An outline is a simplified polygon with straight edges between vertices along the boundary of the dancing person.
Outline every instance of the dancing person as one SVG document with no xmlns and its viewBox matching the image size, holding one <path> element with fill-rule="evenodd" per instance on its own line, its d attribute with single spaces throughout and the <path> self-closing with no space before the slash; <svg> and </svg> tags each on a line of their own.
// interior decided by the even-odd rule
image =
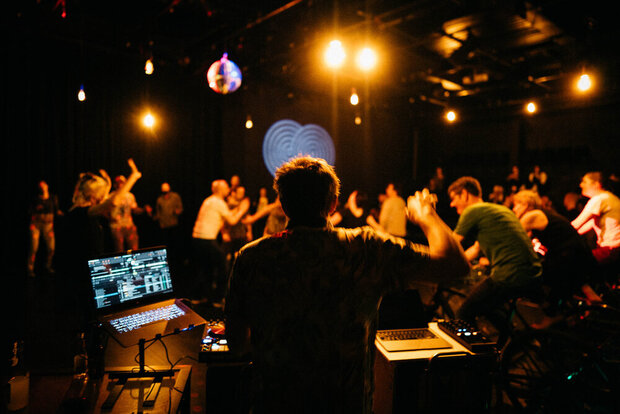
<svg viewBox="0 0 620 414">
<path fill-rule="evenodd" d="M 29 208 L 30 223 L 29 227 L 30 237 L 30 241 L 27 266 L 28 276 L 35 277 L 35 263 L 41 237 L 43 239 L 46 249 L 45 268 L 48 274 L 54 274 L 53 261 L 55 251 L 56 241 L 54 229 L 54 222 L 55 216 L 62 216 L 63 212 L 59 209 L 57 197 L 49 192 L 49 187 L 46 181 L 42 180 L 37 183 L 37 194 Z"/>
<path fill-rule="evenodd" d="M 179 218 L 183 212 L 183 205 L 182 200 L 179 194 L 171 190 L 171 185 L 167 182 L 161 183 L 161 195 L 156 199 L 155 211 L 153 218 L 158 224 L 160 230 L 161 240 L 169 249 L 172 256 L 177 256 L 181 241 L 179 225 Z"/>
<path fill-rule="evenodd" d="M 248 206 L 231 211 L 225 201 L 230 194 L 230 188 L 226 180 L 220 179 L 212 182 L 211 188 L 212 194 L 203 201 L 194 224 L 192 235 L 196 270 L 194 295 L 204 294 L 202 298 L 196 297 L 192 301 L 210 301 L 217 306 L 221 305 L 225 292 L 226 262 L 225 254 L 219 241 L 218 237 L 225 224 L 235 225 L 247 211 Z M 202 288 L 201 284 L 206 284 L 206 288 Z"/>
<path fill-rule="evenodd" d="M 377 223 L 372 216 L 369 216 L 368 224 L 377 230 L 399 237 L 405 237 L 407 233 L 406 204 L 403 198 L 399 196 L 399 191 L 394 183 L 389 183 L 386 188 L 385 193 L 385 198 L 381 204 L 381 208 L 379 214 L 379 222 Z"/>
<path fill-rule="evenodd" d="M 451 278 L 465 275 L 468 269 L 460 245 L 434 210 L 427 190 L 408 199 L 408 217 L 420 226 L 428 238 L 428 247 L 375 231 L 369 227 L 351 229 L 333 228 L 326 219 L 336 209 L 340 183 L 333 169 L 322 158 L 300 157 L 283 164 L 276 172 L 274 185 L 289 222 L 284 232 L 249 243 L 238 253 L 229 282 L 229 293 L 225 309 L 227 334 L 231 351 L 237 354 L 251 353 L 253 364 L 253 414 L 286 412 L 305 413 L 372 413 L 373 371 L 377 313 L 383 296 L 390 292 L 405 290 L 412 281 L 425 278 L 433 279 L 440 276 Z"/>
<path fill-rule="evenodd" d="M 139 240 L 137 228 L 133 219 L 133 214 L 141 214 L 146 210 L 138 206 L 135 196 L 130 191 L 123 191 L 121 195 L 117 197 L 117 200 L 109 214 L 109 226 L 115 251 L 136 250 L 139 246 Z M 111 197 L 116 197 L 116 192 L 125 185 L 127 178 L 122 175 L 115 177 L 114 184 L 115 191 L 111 193 Z"/>
</svg>

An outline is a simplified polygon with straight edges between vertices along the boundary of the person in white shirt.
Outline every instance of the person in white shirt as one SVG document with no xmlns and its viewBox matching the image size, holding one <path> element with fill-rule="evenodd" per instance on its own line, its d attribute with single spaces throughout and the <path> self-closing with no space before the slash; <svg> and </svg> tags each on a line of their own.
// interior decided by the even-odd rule
<svg viewBox="0 0 620 414">
<path fill-rule="evenodd" d="M 242 216 L 247 212 L 248 207 L 245 203 L 236 209 L 230 210 L 225 200 L 231 191 L 227 181 L 219 179 L 212 182 L 212 194 L 203 201 L 195 222 L 192 233 L 195 265 L 195 287 L 192 291 L 194 295 L 199 295 L 202 291 L 204 296 L 200 298 L 194 298 L 194 302 L 210 301 L 220 305 L 225 294 L 226 264 L 225 254 L 218 240 L 218 236 L 225 223 L 232 226 L 238 223 Z M 206 284 L 206 288 L 201 288 L 202 284 Z"/>
<path fill-rule="evenodd" d="M 618 263 L 620 256 L 620 199 L 615 195 L 605 189 L 603 182 L 603 175 L 599 172 L 589 172 L 584 175 L 580 184 L 582 195 L 589 198 L 581 213 L 571 223 L 577 230 L 581 234 L 585 234 L 591 230 L 594 230 L 597 236 L 597 247 L 591 252 L 600 264 Z"/>
</svg>

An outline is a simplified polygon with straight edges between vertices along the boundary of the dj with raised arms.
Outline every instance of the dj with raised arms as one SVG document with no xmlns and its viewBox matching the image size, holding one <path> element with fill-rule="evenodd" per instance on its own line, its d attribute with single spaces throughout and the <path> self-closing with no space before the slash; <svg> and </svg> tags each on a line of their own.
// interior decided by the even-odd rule
<svg viewBox="0 0 620 414">
<path fill-rule="evenodd" d="M 438 276 L 452 278 L 466 275 L 469 269 L 461 247 L 446 224 L 437 215 L 432 205 L 433 198 L 426 189 L 408 198 L 407 218 L 421 227 L 428 240 L 428 246 L 414 244 L 401 238 L 378 233 L 369 227 L 351 229 L 333 228 L 327 219 L 337 206 L 340 182 L 333 168 L 320 158 L 298 157 L 282 165 L 276 172 L 274 186 L 289 221 L 285 231 L 252 242 L 242 249 L 233 267 L 226 304 L 226 331 L 231 351 L 240 354 L 250 353 L 253 361 L 253 412 L 312 412 L 371 413 L 372 407 L 373 371 L 377 311 L 383 295 L 407 289 L 412 281 L 423 279 L 437 280 Z"/>
</svg>

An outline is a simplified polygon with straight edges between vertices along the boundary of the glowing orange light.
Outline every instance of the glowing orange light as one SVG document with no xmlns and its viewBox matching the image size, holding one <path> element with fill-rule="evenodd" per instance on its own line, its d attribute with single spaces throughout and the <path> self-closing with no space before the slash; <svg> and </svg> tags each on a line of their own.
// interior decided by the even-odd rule
<svg viewBox="0 0 620 414">
<path fill-rule="evenodd" d="M 533 102 L 529 102 L 526 106 L 526 111 L 531 114 L 535 113 L 537 111 L 537 107 L 535 103 Z"/>
<path fill-rule="evenodd" d="M 357 58 L 357 64 L 360 69 L 364 71 L 368 71 L 372 69 L 376 66 L 377 60 L 377 56 L 374 50 L 367 47 L 365 47 L 358 53 Z"/>
<path fill-rule="evenodd" d="M 330 43 L 325 53 L 324 58 L 326 63 L 328 67 L 335 68 L 339 68 L 343 64 L 346 57 L 346 54 L 343 47 L 341 42 L 338 40 L 334 40 L 330 42 Z"/>
<path fill-rule="evenodd" d="M 145 64 L 144 70 L 147 75 L 151 75 L 154 71 L 154 66 L 152 61 L 150 60 L 152 59 L 148 59 Z"/>
<path fill-rule="evenodd" d="M 359 103 L 359 97 L 356 92 L 356 89 L 354 88 L 353 87 L 352 92 L 350 98 L 350 103 L 355 106 L 356 105 Z"/>
<path fill-rule="evenodd" d="M 592 80 L 588 74 L 582 74 L 577 82 L 577 89 L 583 92 L 585 92 L 591 89 L 592 87 Z"/>
<path fill-rule="evenodd" d="M 447 112 L 445 116 L 448 122 L 453 122 L 456 120 L 457 116 L 455 112 L 451 110 Z"/>
<path fill-rule="evenodd" d="M 245 125 L 246 129 L 251 129 L 253 126 L 253 122 L 250 116 L 248 116 Z"/>
<path fill-rule="evenodd" d="M 148 128 L 152 128 L 155 124 L 155 119 L 153 115 L 150 112 L 146 114 L 143 119 L 143 125 Z"/>
<path fill-rule="evenodd" d="M 86 96 L 85 93 L 84 88 L 85 87 L 81 86 L 77 96 L 79 101 L 82 102 L 86 100 Z"/>
</svg>

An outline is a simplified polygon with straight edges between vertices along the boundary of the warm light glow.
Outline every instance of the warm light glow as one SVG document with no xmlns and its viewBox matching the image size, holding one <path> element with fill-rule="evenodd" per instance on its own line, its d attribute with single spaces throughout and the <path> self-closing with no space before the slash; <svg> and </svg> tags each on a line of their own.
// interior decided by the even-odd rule
<svg viewBox="0 0 620 414">
<path fill-rule="evenodd" d="M 526 106 L 526 110 L 527 112 L 532 114 L 536 112 L 537 111 L 537 107 L 535 103 L 533 102 L 529 102 Z"/>
<path fill-rule="evenodd" d="M 356 92 L 355 88 L 353 88 L 352 91 L 350 98 L 350 103 L 353 105 L 357 105 L 359 102 L 359 97 Z"/>
<path fill-rule="evenodd" d="M 360 69 L 364 71 L 368 71 L 372 69 L 376 66 L 377 60 L 377 56 L 375 52 L 371 48 L 366 47 L 359 52 L 357 56 L 357 64 Z"/>
<path fill-rule="evenodd" d="M 253 126 L 253 122 L 250 116 L 248 116 L 245 125 L 246 129 L 251 129 Z"/>
<path fill-rule="evenodd" d="M 80 89 L 77 96 L 79 101 L 82 102 L 86 100 L 86 97 L 83 85 L 81 85 Z"/>
<path fill-rule="evenodd" d="M 151 59 L 148 59 L 145 64 L 144 70 L 147 75 L 151 75 L 154 71 L 153 61 L 152 63 Z"/>
<path fill-rule="evenodd" d="M 332 68 L 339 68 L 344 62 L 346 55 L 341 42 L 337 40 L 330 41 L 330 43 L 328 48 L 325 53 L 324 58 L 327 65 Z"/>
<path fill-rule="evenodd" d="M 358 115 L 357 117 L 356 115 L 354 121 L 355 125 L 360 125 L 362 122 L 362 118 Z"/>
<path fill-rule="evenodd" d="M 152 128 L 153 127 L 155 123 L 155 119 L 153 115 L 150 112 L 146 114 L 143 119 L 143 125 L 148 128 Z"/>
<path fill-rule="evenodd" d="M 456 119 L 456 113 L 453 111 L 451 110 L 446 113 L 446 119 L 450 122 L 454 122 Z"/>
<path fill-rule="evenodd" d="M 580 91 L 585 92 L 591 89 L 592 85 L 592 80 L 588 74 L 582 74 L 579 79 L 577 83 L 577 87 Z"/>
</svg>

